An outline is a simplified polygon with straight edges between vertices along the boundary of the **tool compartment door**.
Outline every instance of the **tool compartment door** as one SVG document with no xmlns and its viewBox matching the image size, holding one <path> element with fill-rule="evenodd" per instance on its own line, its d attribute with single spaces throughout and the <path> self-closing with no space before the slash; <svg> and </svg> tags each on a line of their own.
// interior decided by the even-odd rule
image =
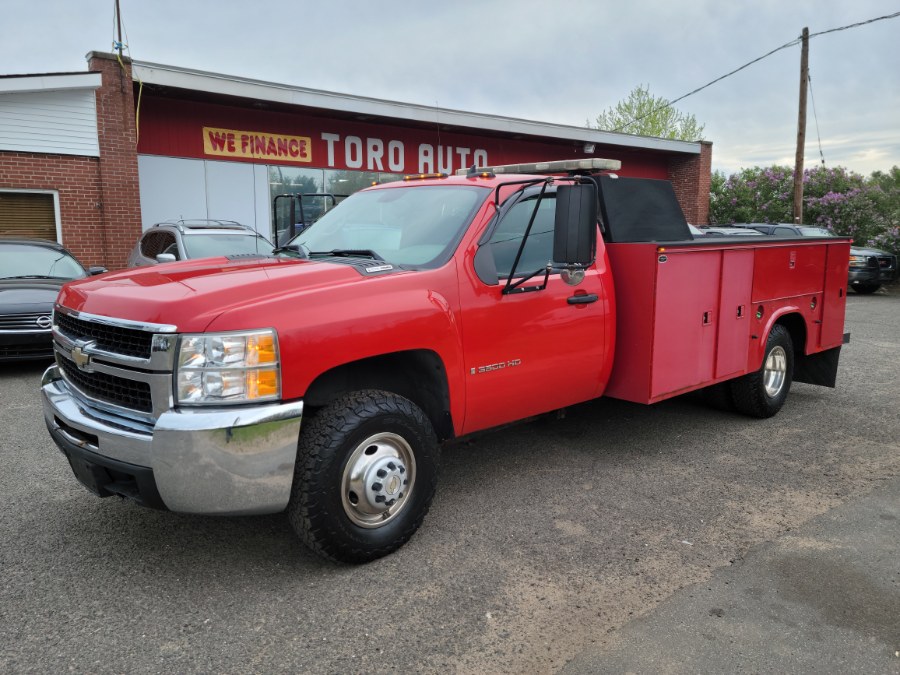
<svg viewBox="0 0 900 675">
<path fill-rule="evenodd" d="M 832 348 L 841 345 L 843 341 L 845 309 L 849 266 L 849 243 L 840 243 L 827 245 L 827 264 L 825 284 L 823 299 L 823 313 L 819 346 L 824 349 Z"/>
<path fill-rule="evenodd" d="M 750 337 L 751 292 L 754 264 L 754 250 L 726 250 L 722 252 L 721 283 L 719 305 L 719 319 L 715 374 L 716 378 L 742 374 L 746 371 L 748 356 L 748 345 Z"/>
<path fill-rule="evenodd" d="M 689 251 L 658 254 L 652 354 L 650 399 L 683 390 L 712 379 L 714 375 L 718 318 L 721 251 Z"/>
<path fill-rule="evenodd" d="M 640 403 L 652 403 L 719 380 L 746 373 L 752 309 L 750 301 L 754 267 L 754 249 L 743 244 L 718 247 L 704 242 L 703 247 L 659 247 L 655 244 L 625 243 L 607 245 L 615 280 L 617 313 L 616 354 L 606 396 Z"/>
</svg>

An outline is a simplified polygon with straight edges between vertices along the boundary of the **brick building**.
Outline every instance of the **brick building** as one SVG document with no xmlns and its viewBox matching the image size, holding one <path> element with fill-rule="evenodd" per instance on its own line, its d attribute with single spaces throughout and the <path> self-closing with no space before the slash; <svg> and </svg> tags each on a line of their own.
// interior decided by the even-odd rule
<svg viewBox="0 0 900 675">
<path fill-rule="evenodd" d="M 333 93 L 117 58 L 114 54 L 92 52 L 87 55 L 89 72 L 0 76 L 0 236 L 41 236 L 62 242 L 85 264 L 120 268 L 143 228 L 169 218 L 215 218 L 238 220 L 274 239 L 273 198 L 282 193 L 314 191 L 344 195 L 373 183 L 412 173 L 455 170 L 466 166 L 599 156 L 623 161 L 620 175 L 670 179 L 690 223 L 707 223 L 712 144 L 657 139 Z"/>
</svg>

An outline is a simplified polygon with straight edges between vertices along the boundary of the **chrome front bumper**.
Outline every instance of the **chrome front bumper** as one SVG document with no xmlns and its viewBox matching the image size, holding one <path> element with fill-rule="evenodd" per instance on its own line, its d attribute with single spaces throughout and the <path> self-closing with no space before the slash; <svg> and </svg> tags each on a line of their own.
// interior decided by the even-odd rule
<svg viewBox="0 0 900 675">
<path fill-rule="evenodd" d="M 228 408 L 173 410 L 162 413 L 153 424 L 128 424 L 95 408 L 75 395 L 53 365 L 45 372 L 42 382 L 42 395 L 45 420 L 54 440 L 67 456 L 72 445 L 102 458 L 151 470 L 161 500 L 169 510 L 186 513 L 230 515 L 274 513 L 286 509 L 292 484 L 303 408 L 303 402 Z"/>
</svg>

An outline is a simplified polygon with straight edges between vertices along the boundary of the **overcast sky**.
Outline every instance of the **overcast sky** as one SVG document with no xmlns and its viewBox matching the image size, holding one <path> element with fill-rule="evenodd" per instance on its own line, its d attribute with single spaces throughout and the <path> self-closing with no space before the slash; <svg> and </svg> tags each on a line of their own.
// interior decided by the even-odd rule
<svg viewBox="0 0 900 675">
<path fill-rule="evenodd" d="M 626 96 L 637 84 L 648 84 L 653 94 L 672 100 L 798 37 L 805 25 L 814 33 L 900 11 L 900 1 L 872 0 L 609 0 L 448 0 L 439 3 L 408 0 L 328 0 L 260 3 L 234 0 L 120 0 L 130 55 L 138 60 L 340 92 L 469 111 L 581 126 Z M 900 17 L 811 39 L 809 61 L 822 148 L 827 166 L 842 165 L 864 174 L 900 165 Z M 746 166 L 793 163 L 796 141 L 800 46 L 786 49 L 677 104 L 706 125 L 703 137 L 713 142 L 713 168 L 731 172 Z M 0 74 L 85 71 L 87 51 L 110 51 L 115 34 L 114 0 L 4 0 L 0 33 Z M 806 150 L 807 166 L 820 161 L 816 122 L 810 101 Z"/>
</svg>

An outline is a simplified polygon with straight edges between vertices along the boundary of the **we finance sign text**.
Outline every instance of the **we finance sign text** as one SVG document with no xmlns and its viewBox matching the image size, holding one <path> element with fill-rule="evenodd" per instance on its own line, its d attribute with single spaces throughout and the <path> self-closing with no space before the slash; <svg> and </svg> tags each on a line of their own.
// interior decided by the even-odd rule
<svg viewBox="0 0 900 675">
<path fill-rule="evenodd" d="M 472 165 L 485 166 L 489 164 L 487 150 L 463 146 L 408 142 L 400 140 L 322 132 L 315 142 L 311 137 L 203 127 L 203 147 L 206 155 L 258 160 L 268 163 L 299 163 L 319 167 L 399 173 L 449 173 Z"/>
</svg>

